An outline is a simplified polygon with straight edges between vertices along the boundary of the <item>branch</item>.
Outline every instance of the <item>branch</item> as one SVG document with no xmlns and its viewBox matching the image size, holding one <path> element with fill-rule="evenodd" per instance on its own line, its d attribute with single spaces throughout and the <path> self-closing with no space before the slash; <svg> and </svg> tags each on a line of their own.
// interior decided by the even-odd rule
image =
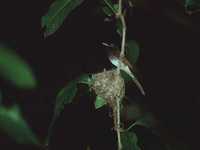
<svg viewBox="0 0 200 150">
<path fill-rule="evenodd" d="M 118 19 L 119 18 L 122 24 L 122 38 L 121 47 L 120 58 L 123 58 L 125 54 L 125 48 L 126 34 L 126 24 L 124 15 L 122 11 L 122 0 L 119 0 L 118 6 L 119 4 L 118 8 L 119 6 L 118 11 L 116 15 Z"/>
<path fill-rule="evenodd" d="M 116 112 L 117 110 L 116 114 L 117 112 L 116 117 L 117 117 L 116 120 L 117 127 L 116 127 L 118 142 L 118 150 L 122 150 L 121 135 L 121 125 L 120 127 L 121 122 L 120 119 L 121 121 L 120 116 L 120 99 L 117 99 L 117 105 Z"/>
<path fill-rule="evenodd" d="M 120 59 L 122 60 L 125 55 L 125 49 L 126 33 L 126 24 L 124 14 L 122 12 L 122 0 L 119 0 L 118 6 L 119 4 L 118 12 L 116 13 L 116 17 L 119 18 L 122 24 L 122 39 L 121 46 Z M 120 123 L 121 125 L 120 114 L 120 101 L 121 100 L 117 99 L 116 115 L 116 128 L 118 143 L 118 150 L 122 150 L 121 134 L 121 128 Z M 120 70 L 122 65 L 121 62 L 117 68 L 118 72 L 119 74 L 120 72 Z"/>
</svg>

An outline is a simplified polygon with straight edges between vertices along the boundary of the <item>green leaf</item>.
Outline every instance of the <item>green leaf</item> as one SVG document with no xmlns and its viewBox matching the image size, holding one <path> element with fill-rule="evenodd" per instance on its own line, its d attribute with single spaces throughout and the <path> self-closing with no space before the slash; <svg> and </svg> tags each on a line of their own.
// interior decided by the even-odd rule
<svg viewBox="0 0 200 150">
<path fill-rule="evenodd" d="M 144 114 L 140 119 L 136 120 L 135 124 L 138 125 L 145 126 L 143 127 L 150 128 L 155 128 L 157 124 L 157 120 L 155 118 L 152 113 L 148 112 Z"/>
<path fill-rule="evenodd" d="M 195 11 L 199 9 L 200 9 L 200 0 L 185 0 L 185 8 L 188 10 Z"/>
<path fill-rule="evenodd" d="M 133 132 L 129 132 L 125 131 L 127 132 L 122 132 L 121 134 L 122 146 L 122 150 L 141 150 L 139 146 L 138 145 L 138 139 L 135 133 Z"/>
<path fill-rule="evenodd" d="M 18 106 L 16 105 L 13 106 L 9 108 L 5 108 L 7 107 L 0 106 L 0 132 L 2 132 L 2 131 L 15 140 L 17 143 L 22 144 L 28 144 L 39 145 L 39 141 L 38 140 L 31 130 L 29 126 L 28 126 L 26 122 L 23 118 L 20 111 Z"/>
<path fill-rule="evenodd" d="M 116 24 L 116 28 L 117 32 L 120 36 L 122 36 L 122 32 L 123 28 L 122 24 L 120 20 L 117 20 Z"/>
<path fill-rule="evenodd" d="M 99 96 L 96 96 L 95 104 L 95 108 L 98 109 L 102 107 L 107 104 L 105 100 Z"/>
<path fill-rule="evenodd" d="M 93 81 L 89 76 L 88 74 L 84 74 L 80 76 L 77 81 L 79 83 L 90 85 L 91 85 Z"/>
<path fill-rule="evenodd" d="M 48 144 L 49 138 L 50 138 L 53 127 L 57 119 L 60 115 L 60 114 L 63 110 L 65 105 L 71 103 L 76 94 L 78 89 L 77 90 L 77 85 L 81 83 L 82 84 L 84 84 L 91 85 L 92 81 L 92 80 L 89 76 L 88 74 L 83 74 L 85 75 L 82 75 L 78 78 L 69 82 L 66 87 L 65 87 L 59 92 L 57 96 L 56 101 L 54 112 L 54 115 L 50 125 L 48 133 L 47 142 L 46 144 Z"/>
<path fill-rule="evenodd" d="M 56 101 L 54 112 L 54 114 L 48 130 L 48 135 L 46 140 L 46 144 L 48 145 L 49 139 L 52 133 L 53 127 L 57 119 L 60 115 L 60 114 L 63 110 L 66 103 L 67 104 L 71 103 L 76 94 L 77 90 L 77 81 L 75 80 L 70 82 L 69 82 L 67 86 L 60 91 L 57 96 Z"/>
<path fill-rule="evenodd" d="M 110 10 L 111 9 L 106 6 L 102 8 L 102 10 L 106 16 L 107 15 L 109 17 L 111 17 L 113 14 L 114 13 Z"/>
<path fill-rule="evenodd" d="M 126 83 L 130 81 L 132 81 L 132 79 L 125 71 L 121 70 L 120 69 L 120 73 Z"/>
<path fill-rule="evenodd" d="M 50 35 L 54 33 L 63 23 L 67 16 L 76 8 L 85 0 L 55 0 L 55 1 L 50 7 L 46 15 L 42 17 L 42 28 L 45 28 L 45 37 Z"/>
<path fill-rule="evenodd" d="M 114 3 L 110 0 L 103 0 L 105 5 L 103 8 L 103 11 L 106 15 L 111 16 L 116 14 L 118 10 L 118 8 L 117 4 L 112 4 Z"/>
<path fill-rule="evenodd" d="M 64 109 L 64 105 L 67 104 L 71 103 L 76 94 L 77 90 L 77 82 L 75 79 L 74 81 L 70 81 L 66 87 L 61 90 L 58 94 L 56 99 L 55 114 L 58 114 L 58 116 L 63 109 Z"/>
<path fill-rule="evenodd" d="M 153 115 L 154 114 L 149 113 L 151 112 L 147 112 L 137 120 L 131 125 L 129 127 L 127 130 L 127 131 L 131 129 L 135 126 L 137 125 L 142 126 L 148 128 L 153 128 L 151 129 L 155 128 L 158 122 L 157 121 Z"/>
<path fill-rule="evenodd" d="M 57 115 L 59 115 L 62 110 L 64 109 L 64 105 L 67 104 L 71 103 L 76 94 L 77 90 L 77 84 L 80 83 L 90 85 L 92 81 L 92 80 L 89 76 L 88 74 L 83 74 L 85 75 L 82 75 L 78 78 L 69 82 L 66 87 L 63 88 L 58 94 L 56 99 L 55 112 L 53 112 Z"/>
<path fill-rule="evenodd" d="M 10 81 L 18 87 L 21 88 L 34 88 L 36 85 L 36 81 L 33 75 L 32 71 L 27 63 L 22 60 L 18 55 L 8 48 L 0 46 L 0 76 L 4 78 L 5 79 Z"/>
<path fill-rule="evenodd" d="M 129 40 L 126 44 L 126 56 L 130 62 L 131 64 L 135 64 L 137 62 L 139 55 L 140 50 L 139 46 L 136 41 L 132 40 L 130 42 Z"/>
</svg>

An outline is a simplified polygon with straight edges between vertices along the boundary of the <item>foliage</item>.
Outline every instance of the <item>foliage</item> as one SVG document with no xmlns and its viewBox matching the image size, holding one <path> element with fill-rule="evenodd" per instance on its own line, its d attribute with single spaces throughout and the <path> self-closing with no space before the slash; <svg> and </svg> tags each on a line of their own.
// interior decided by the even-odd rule
<svg viewBox="0 0 200 150">
<path fill-rule="evenodd" d="M 96 93 L 96 98 L 94 101 L 94 105 L 95 109 L 99 109 L 105 106 L 109 106 L 113 109 L 114 125 L 117 132 L 119 150 L 122 141 L 122 150 L 140 150 L 136 133 L 132 129 L 136 126 L 142 126 L 146 128 L 154 128 L 156 125 L 156 120 L 151 113 L 146 113 L 138 119 L 123 132 L 120 131 L 121 124 L 120 115 L 121 107 L 126 87 L 124 87 L 124 80 L 127 81 L 133 80 L 144 96 L 144 91 L 142 86 L 137 79 L 135 75 L 135 66 L 138 60 L 140 53 L 140 48 L 138 43 L 134 40 L 126 40 L 126 10 L 133 9 L 132 4 L 136 1 L 121 0 L 123 1 L 106 0 L 102 0 L 100 7 L 105 18 L 115 19 L 115 23 L 113 26 L 118 34 L 117 35 L 122 40 L 120 44 L 113 43 L 116 45 L 121 45 L 120 49 L 116 46 L 111 48 L 119 53 L 119 56 L 117 55 L 108 56 L 111 63 L 116 67 L 111 70 L 118 73 L 116 76 L 112 76 L 113 80 L 122 79 L 121 82 L 116 82 L 115 86 L 107 90 L 103 84 L 101 85 L 101 89 L 106 89 L 106 94 L 111 92 L 114 89 L 117 94 L 103 97 Z M 37 83 L 30 67 L 25 61 L 12 50 L 6 47 L 0 46 L 0 76 L 4 79 L 9 81 L 17 87 L 27 89 L 36 87 Z M 26 122 L 21 113 L 18 104 L 11 107 L 7 107 L 0 105 L 0 131 L 3 132 L 12 138 L 18 143 L 23 144 L 41 145 L 38 139 Z M 46 37 L 51 35 L 59 29 L 70 14 L 76 10 L 85 0 L 55 0 L 51 5 L 47 13 L 41 18 L 41 25 L 44 30 L 44 36 Z M 54 113 L 49 129 L 49 134 L 47 140 L 47 142 L 56 121 L 62 112 L 66 104 L 72 103 L 78 89 L 78 84 L 86 84 L 88 87 L 88 91 L 91 92 L 94 88 L 93 84 L 95 79 L 88 74 L 84 74 L 78 78 L 69 82 L 58 94 L 56 98 Z M 200 0 L 183 0 L 185 5 L 186 11 L 197 12 L 200 10 Z M 0 104 L 3 99 L 1 91 L 0 92 Z M 94 83 L 100 83 L 99 81 Z M 102 74 L 106 72 L 105 70 Z"/>
<path fill-rule="evenodd" d="M 70 81 L 67 85 L 67 86 L 62 89 L 58 94 L 56 100 L 54 112 L 54 115 L 51 122 L 48 133 L 47 144 L 48 144 L 50 136 L 51 136 L 51 133 L 53 129 L 53 127 L 57 119 L 60 115 L 63 110 L 65 105 L 70 103 L 72 102 L 74 97 L 75 97 L 77 92 L 78 84 L 85 84 L 90 85 L 92 83 L 92 79 L 86 74 L 84 74 L 75 80 Z"/>
<path fill-rule="evenodd" d="M 133 132 L 129 132 L 125 131 L 127 132 L 122 132 L 122 136 L 123 150 L 141 150 L 139 146 L 138 145 L 138 140 L 136 134 Z"/>
<path fill-rule="evenodd" d="M 45 37 L 50 35 L 54 33 L 63 23 L 65 19 L 75 8 L 81 4 L 84 0 L 56 0 L 50 7 L 48 13 L 44 16 L 42 18 L 42 27 L 45 28 Z"/>
<path fill-rule="evenodd" d="M 17 142 L 21 144 L 28 144 L 39 145 L 39 142 L 37 138 L 33 132 L 31 130 L 29 126 L 28 126 L 26 122 L 23 118 L 19 109 L 19 106 L 15 105 L 14 106 L 7 108 L 3 106 L 0 106 L 0 130 L 4 132 L 14 139 Z"/>
<path fill-rule="evenodd" d="M 185 8 L 188 10 L 195 11 L 200 9 L 200 1 L 198 0 L 185 0 Z"/>
<path fill-rule="evenodd" d="M 99 96 L 97 96 L 95 102 L 95 108 L 98 109 L 104 106 L 105 104 L 106 106 L 106 101 L 102 98 Z"/>
<path fill-rule="evenodd" d="M 34 88 L 36 85 L 36 80 L 28 64 L 24 62 L 21 58 L 10 49 L 5 47 L 0 46 L 0 76 L 7 80 L 8 80 L 18 87 L 21 88 Z"/>
</svg>

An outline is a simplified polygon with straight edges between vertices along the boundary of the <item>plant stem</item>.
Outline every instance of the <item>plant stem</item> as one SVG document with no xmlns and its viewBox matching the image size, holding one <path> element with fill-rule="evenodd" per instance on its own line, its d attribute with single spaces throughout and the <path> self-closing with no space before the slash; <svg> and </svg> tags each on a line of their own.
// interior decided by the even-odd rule
<svg viewBox="0 0 200 150">
<path fill-rule="evenodd" d="M 117 133 L 118 145 L 118 150 L 122 150 L 121 135 L 120 131 L 121 133 L 120 129 L 121 131 L 121 125 L 120 127 L 121 122 L 120 119 L 121 121 L 120 116 L 120 99 L 118 99 L 117 102 L 117 110 L 116 108 L 117 113 L 116 111 L 117 115 L 116 118 L 117 116 L 116 121 L 117 125 L 116 129 Z"/>
<path fill-rule="evenodd" d="M 118 12 L 116 13 L 116 17 L 119 18 L 122 24 L 122 39 L 121 46 L 120 59 L 124 59 L 123 58 L 125 55 L 125 49 L 126 33 L 126 24 L 124 15 L 122 11 L 122 0 L 119 0 L 118 6 L 119 8 L 118 7 Z M 116 127 L 117 125 L 116 129 L 118 142 L 118 150 L 122 150 L 121 134 L 121 128 L 120 123 L 121 125 L 120 114 L 120 99 L 117 99 L 116 117 Z M 120 73 L 121 65 L 122 67 L 121 62 L 117 68 L 118 73 Z"/>
<path fill-rule="evenodd" d="M 136 125 L 138 124 L 135 122 L 127 128 L 126 131 L 128 131 Z"/>
<path fill-rule="evenodd" d="M 122 59 L 125 55 L 125 48 L 126 34 L 126 25 L 124 16 L 121 14 L 120 17 L 122 24 L 123 29 L 122 30 L 122 38 L 121 49 L 120 56 Z"/>
<path fill-rule="evenodd" d="M 120 57 L 123 58 L 125 54 L 125 48 L 126 34 L 126 24 L 124 15 L 122 11 L 122 0 L 119 0 L 118 6 L 119 4 L 118 8 L 119 6 L 118 11 L 118 13 L 116 15 L 120 20 L 122 24 L 122 37 L 121 48 Z"/>
</svg>

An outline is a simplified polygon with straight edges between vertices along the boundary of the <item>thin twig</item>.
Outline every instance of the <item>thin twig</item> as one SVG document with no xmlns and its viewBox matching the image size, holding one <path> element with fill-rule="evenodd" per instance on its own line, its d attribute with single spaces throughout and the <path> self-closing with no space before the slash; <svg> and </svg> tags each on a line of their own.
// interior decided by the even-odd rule
<svg viewBox="0 0 200 150">
<path fill-rule="evenodd" d="M 116 112 L 117 110 L 116 114 L 117 112 L 117 117 L 116 121 L 117 125 L 116 129 L 117 133 L 118 143 L 118 150 L 122 150 L 121 135 L 121 125 L 120 127 L 121 122 L 120 119 L 121 121 L 120 116 L 120 101 L 118 98 L 117 103 L 117 107 Z"/>
<path fill-rule="evenodd" d="M 117 15 L 116 13 L 117 18 L 119 18 L 122 24 L 122 38 L 121 47 L 120 58 L 123 58 L 125 54 L 125 48 L 126 34 L 126 25 L 125 18 L 123 13 L 122 4 L 122 0 L 119 0 L 118 6 L 119 4 L 118 8 L 119 6 L 118 11 Z"/>
<path fill-rule="evenodd" d="M 123 11 L 122 8 L 122 0 L 119 0 L 118 7 L 118 12 L 116 13 L 116 17 L 119 18 L 122 24 L 122 37 L 121 46 L 120 59 L 124 59 L 123 58 L 125 55 L 125 49 L 126 33 L 126 24 L 124 15 L 122 11 Z M 116 117 L 116 127 L 117 125 L 116 129 L 118 142 L 118 150 L 122 150 L 121 134 L 121 128 L 120 123 L 121 125 L 120 114 L 120 101 L 121 100 L 117 99 Z M 120 72 L 120 70 L 122 65 L 121 62 L 117 68 L 118 72 L 119 74 Z"/>
<path fill-rule="evenodd" d="M 120 17 L 122 24 L 122 38 L 121 49 L 120 56 L 122 59 L 125 55 L 125 48 L 126 34 L 126 24 L 125 19 L 122 13 L 120 16 Z"/>
</svg>

